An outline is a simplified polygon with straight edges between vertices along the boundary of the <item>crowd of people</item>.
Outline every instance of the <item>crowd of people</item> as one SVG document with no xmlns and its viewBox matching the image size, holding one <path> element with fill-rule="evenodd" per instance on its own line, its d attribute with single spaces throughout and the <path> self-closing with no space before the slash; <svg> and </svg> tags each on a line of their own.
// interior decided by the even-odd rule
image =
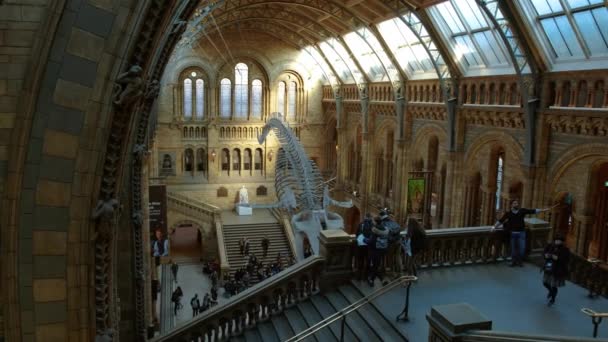
<svg viewBox="0 0 608 342">
<path fill-rule="evenodd" d="M 245 255 L 246 263 L 245 267 L 240 268 L 235 272 L 231 278 L 226 280 L 224 284 L 225 296 L 229 297 L 238 294 L 251 286 L 257 282 L 260 282 L 280 272 L 286 267 L 295 263 L 295 260 L 292 256 L 289 260 L 280 252 L 276 255 L 276 259 L 271 262 L 264 263 L 262 260 L 260 260 L 252 253 Z M 249 249 L 243 248 L 243 255 Z M 267 250 L 264 250 L 264 256 L 267 256 Z"/>
<path fill-rule="evenodd" d="M 381 210 L 375 220 L 369 212 L 359 226 L 357 234 L 357 248 L 355 256 L 355 265 L 357 272 L 357 279 L 361 280 L 366 279 L 370 286 L 374 286 L 376 277 L 384 281 L 384 272 L 387 266 L 398 272 L 405 271 L 415 274 L 415 269 L 413 261 L 413 256 L 425 247 L 426 234 L 416 219 L 410 218 L 403 235 L 401 226 L 391 219 L 386 211 Z"/>
</svg>

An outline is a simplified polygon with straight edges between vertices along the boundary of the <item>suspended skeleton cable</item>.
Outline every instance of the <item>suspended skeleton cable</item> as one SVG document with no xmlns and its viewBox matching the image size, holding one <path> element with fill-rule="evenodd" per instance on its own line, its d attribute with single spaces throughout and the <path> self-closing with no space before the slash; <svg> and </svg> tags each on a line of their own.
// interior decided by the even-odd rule
<svg viewBox="0 0 608 342">
<path fill-rule="evenodd" d="M 218 53 L 222 59 L 223 59 L 226 64 L 228 64 L 228 61 L 215 44 L 211 39 L 207 33 L 206 31 L 202 31 L 205 36 Z"/>
<path fill-rule="evenodd" d="M 233 64 L 236 64 L 236 62 L 232 54 L 231 53 L 229 48 L 217 23 L 212 13 L 210 13 L 210 16 L 219 34 L 221 39 L 225 46 L 228 54 Z"/>
</svg>

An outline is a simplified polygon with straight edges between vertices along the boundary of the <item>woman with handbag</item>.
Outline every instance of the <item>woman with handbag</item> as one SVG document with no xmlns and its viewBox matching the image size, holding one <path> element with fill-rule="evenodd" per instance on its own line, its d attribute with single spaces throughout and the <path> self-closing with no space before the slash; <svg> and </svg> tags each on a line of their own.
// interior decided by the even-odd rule
<svg viewBox="0 0 608 342">
<path fill-rule="evenodd" d="M 564 244 L 564 237 L 560 235 L 556 235 L 553 242 L 548 244 L 545 248 L 544 251 L 545 262 L 543 268 L 543 285 L 548 291 L 547 297 L 548 301 L 548 305 L 554 305 L 558 291 L 558 287 L 563 287 L 568 274 L 568 267 L 570 256 L 570 251 Z"/>
</svg>

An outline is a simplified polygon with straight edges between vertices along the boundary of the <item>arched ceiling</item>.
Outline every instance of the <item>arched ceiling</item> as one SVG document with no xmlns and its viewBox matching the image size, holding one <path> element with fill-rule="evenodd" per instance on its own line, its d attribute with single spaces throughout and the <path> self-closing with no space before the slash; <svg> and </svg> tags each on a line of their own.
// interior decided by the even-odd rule
<svg viewBox="0 0 608 342">
<path fill-rule="evenodd" d="M 547 0 L 555 10 L 546 15 L 536 2 L 529 0 L 505 1 L 447 0 L 202 0 L 189 23 L 183 41 L 185 45 L 204 47 L 230 57 L 230 52 L 249 38 L 264 36 L 273 38 L 266 46 L 275 42 L 283 48 L 287 45 L 299 50 L 312 47 L 330 67 L 338 83 L 377 82 L 389 79 L 392 83 L 401 79 L 441 78 L 445 75 L 466 76 L 513 74 L 517 66 L 507 51 L 512 48 L 520 59 L 524 58 L 523 65 L 538 66 L 545 71 L 560 63 L 567 69 L 575 54 L 563 47 L 573 45 L 570 41 L 562 42 L 555 31 L 542 31 L 536 23 L 547 25 L 567 17 L 573 21 L 592 16 L 598 28 L 573 27 L 582 49 L 579 55 L 596 64 L 588 64 L 590 69 L 604 67 L 608 58 L 608 31 L 602 28 L 608 21 L 608 11 L 602 11 L 599 0 Z M 587 37 L 604 37 L 605 45 L 584 42 Z M 578 5 L 580 1 L 588 1 L 589 6 Z M 568 27 L 559 27 L 567 34 Z"/>
<path fill-rule="evenodd" d="M 225 0 L 223 1 L 201 1 L 201 6 L 214 6 L 210 16 L 204 19 L 204 29 L 208 35 L 218 35 L 218 30 L 229 29 L 238 29 L 241 24 L 251 31 L 257 29 L 265 33 L 269 25 L 287 26 L 292 28 L 285 31 L 284 39 L 292 39 L 294 32 L 307 41 L 319 42 L 328 38 L 346 34 L 365 25 L 374 24 L 395 16 L 394 6 L 401 7 L 405 5 L 420 9 L 446 0 L 297 0 Z M 389 5 L 390 1 L 395 1 L 397 5 Z M 281 32 L 273 32 L 275 36 Z"/>
</svg>

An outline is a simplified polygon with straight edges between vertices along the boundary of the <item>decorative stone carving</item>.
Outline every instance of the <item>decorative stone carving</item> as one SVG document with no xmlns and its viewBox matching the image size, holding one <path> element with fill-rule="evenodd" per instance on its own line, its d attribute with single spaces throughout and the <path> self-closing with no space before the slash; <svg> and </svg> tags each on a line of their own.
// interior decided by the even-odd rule
<svg viewBox="0 0 608 342">
<path fill-rule="evenodd" d="M 551 130 L 557 133 L 585 135 L 599 137 L 603 137 L 608 136 L 608 118 L 580 116 L 578 117 L 574 116 L 570 113 L 567 115 L 547 115 L 545 121 L 551 128 Z"/>
<path fill-rule="evenodd" d="M 514 112 L 497 112 L 475 111 L 467 111 L 465 114 L 465 119 L 467 124 L 476 125 L 480 125 L 497 127 L 504 128 L 514 128 L 521 129 L 525 128 L 525 122 L 522 113 Z"/>
<path fill-rule="evenodd" d="M 143 214 L 141 210 L 138 210 L 132 214 L 132 220 L 133 224 L 137 227 L 141 227 L 143 224 Z"/>
<path fill-rule="evenodd" d="M 133 104 L 143 96 L 143 88 L 144 88 L 142 75 L 143 69 L 138 65 L 132 65 L 128 71 L 119 75 L 116 81 L 114 103 L 117 108 L 125 108 Z"/>
<path fill-rule="evenodd" d="M 158 80 L 154 80 L 148 84 L 146 91 L 145 99 L 149 101 L 152 101 L 158 97 L 160 90 L 160 85 Z"/>
<path fill-rule="evenodd" d="M 96 207 L 93 212 L 92 218 L 96 220 L 100 220 L 103 222 L 112 222 L 115 217 L 115 213 L 119 206 L 119 202 L 114 198 L 107 200 L 99 200 Z"/>
<path fill-rule="evenodd" d="M 430 120 L 441 121 L 447 121 L 447 114 L 445 110 L 445 105 L 437 105 L 439 106 L 427 107 L 429 106 L 420 107 L 416 106 L 412 106 L 412 115 L 414 119 Z"/>
<path fill-rule="evenodd" d="M 136 144 L 133 150 L 133 154 L 136 160 L 136 161 L 140 161 L 149 153 L 145 144 Z"/>
</svg>

